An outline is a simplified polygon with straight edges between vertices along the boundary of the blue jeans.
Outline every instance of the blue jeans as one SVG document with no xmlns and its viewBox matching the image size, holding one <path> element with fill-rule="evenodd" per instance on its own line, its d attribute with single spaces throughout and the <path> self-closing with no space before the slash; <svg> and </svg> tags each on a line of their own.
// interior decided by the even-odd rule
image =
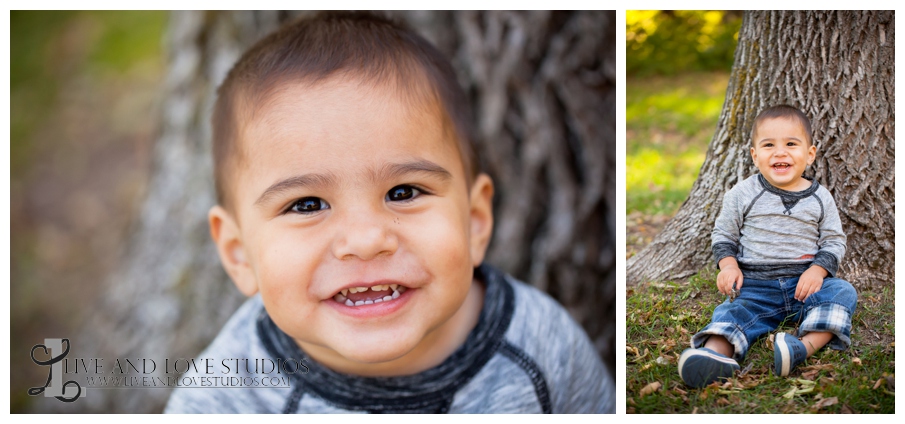
<svg viewBox="0 0 905 424">
<path fill-rule="evenodd" d="M 799 277 L 774 280 L 757 280 L 745 278 L 738 297 L 732 303 L 727 299 L 714 310 L 711 323 L 692 337 L 692 348 L 702 347 L 711 335 L 724 336 L 735 348 L 733 358 L 739 361 L 744 359 L 751 343 L 765 334 L 774 330 L 782 323 L 796 323 L 802 320 L 798 330 L 799 338 L 810 332 L 831 332 L 834 336 L 827 346 L 841 351 L 850 347 L 851 319 L 857 304 L 857 293 L 851 284 L 844 280 L 836 278 L 825 278 L 821 289 L 811 295 L 803 303 L 793 298 Z"/>
</svg>

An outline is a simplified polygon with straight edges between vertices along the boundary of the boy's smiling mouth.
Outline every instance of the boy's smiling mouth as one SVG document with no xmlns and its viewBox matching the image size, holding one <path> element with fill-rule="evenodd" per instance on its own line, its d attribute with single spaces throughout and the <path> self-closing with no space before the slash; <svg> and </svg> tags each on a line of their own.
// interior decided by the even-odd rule
<svg viewBox="0 0 905 424">
<path fill-rule="evenodd" d="M 351 307 L 355 307 L 391 301 L 400 298 L 398 297 L 408 289 L 404 286 L 395 283 L 391 284 L 377 284 L 370 286 L 360 286 L 343 289 L 332 297 L 337 302 Z"/>
<path fill-rule="evenodd" d="M 777 170 L 783 171 L 791 167 L 792 165 L 786 162 L 779 162 L 771 165 L 771 167 Z"/>
</svg>

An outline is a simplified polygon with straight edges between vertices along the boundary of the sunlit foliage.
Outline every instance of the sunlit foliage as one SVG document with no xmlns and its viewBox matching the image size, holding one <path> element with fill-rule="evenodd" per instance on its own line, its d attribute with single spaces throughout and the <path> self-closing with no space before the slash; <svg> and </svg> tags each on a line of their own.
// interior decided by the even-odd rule
<svg viewBox="0 0 905 424">
<path fill-rule="evenodd" d="M 728 71 L 731 67 L 733 56 L 742 19 L 741 11 L 698 11 L 694 10 L 662 11 L 626 11 L 626 42 L 627 54 L 626 65 L 628 74 L 643 75 L 657 74 L 668 75 L 690 71 Z"/>
</svg>

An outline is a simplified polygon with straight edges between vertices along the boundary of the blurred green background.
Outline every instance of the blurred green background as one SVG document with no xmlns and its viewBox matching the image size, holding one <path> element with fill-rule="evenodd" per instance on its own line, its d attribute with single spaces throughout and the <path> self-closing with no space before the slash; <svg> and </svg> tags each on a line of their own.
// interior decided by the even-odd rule
<svg viewBox="0 0 905 424">
<path fill-rule="evenodd" d="M 49 337 L 73 337 L 77 333 L 72 324 L 83 320 L 80 314 L 95 300 L 105 277 L 125 248 L 123 243 L 143 195 L 150 168 L 150 155 L 157 129 L 158 104 L 165 71 L 164 31 L 168 15 L 164 12 L 10 11 L 11 247 L 11 412 L 30 412 L 40 405 L 27 395 L 27 388 L 42 385 L 47 371 L 31 364 L 30 348 Z"/>
<path fill-rule="evenodd" d="M 736 11 L 653 11 L 626 11 L 626 66 L 627 70 L 626 109 L 626 174 L 627 253 L 629 257 L 647 245 L 679 208 L 689 193 L 704 160 L 708 145 L 715 130 L 725 96 L 743 13 Z"/>
</svg>

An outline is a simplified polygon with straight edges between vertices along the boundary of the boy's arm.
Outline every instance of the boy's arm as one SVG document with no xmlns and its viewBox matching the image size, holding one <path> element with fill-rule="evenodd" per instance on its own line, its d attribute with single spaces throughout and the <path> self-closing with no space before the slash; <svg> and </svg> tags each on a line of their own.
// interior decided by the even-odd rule
<svg viewBox="0 0 905 424">
<path fill-rule="evenodd" d="M 743 282 L 743 275 L 738 265 L 737 259 L 740 234 L 743 218 L 739 200 L 739 190 L 734 188 L 726 193 L 723 199 L 723 204 L 711 235 L 714 259 L 720 272 L 717 277 L 717 287 L 721 294 L 730 295 L 733 288 L 737 290 L 741 289 Z"/>
<path fill-rule="evenodd" d="M 830 277 L 834 277 L 837 273 L 839 264 L 846 250 L 846 236 L 842 228 L 841 222 L 835 202 L 831 196 L 827 195 L 818 198 L 823 205 L 824 211 L 823 218 L 818 224 L 819 226 L 818 251 L 815 256 L 812 266 L 818 266 L 824 269 Z"/>
<path fill-rule="evenodd" d="M 720 212 L 715 222 L 711 237 L 711 243 L 714 259 L 719 269 L 722 269 L 722 262 L 723 258 L 730 257 L 734 259 L 738 256 L 738 248 L 743 217 L 739 202 L 739 191 L 737 187 L 730 190 L 724 195 Z"/>
<path fill-rule="evenodd" d="M 824 277 L 834 277 L 837 273 L 839 264 L 846 250 L 846 236 L 842 229 L 841 223 L 836 205 L 832 196 L 817 196 L 823 207 L 824 212 L 822 218 L 818 224 L 819 235 L 818 242 L 818 251 L 811 266 L 800 277 L 796 288 L 795 299 L 804 302 L 812 294 L 820 290 Z"/>
</svg>

